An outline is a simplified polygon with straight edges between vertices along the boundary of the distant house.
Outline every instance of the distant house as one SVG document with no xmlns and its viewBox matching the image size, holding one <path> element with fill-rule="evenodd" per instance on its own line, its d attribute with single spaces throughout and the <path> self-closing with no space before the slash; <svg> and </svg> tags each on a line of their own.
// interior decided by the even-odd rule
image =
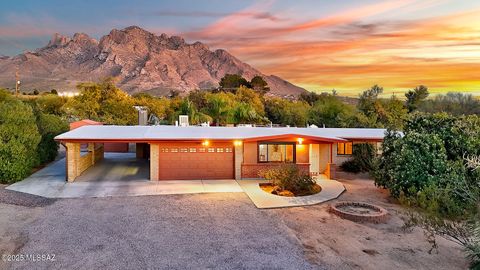
<svg viewBox="0 0 480 270">
<path fill-rule="evenodd" d="M 258 178 L 259 170 L 277 166 L 284 163 L 293 163 L 313 175 L 324 174 L 328 177 L 334 178 L 336 165 L 348 159 L 352 153 L 353 144 L 360 142 L 369 142 L 378 146 L 383 140 L 385 129 L 344 128 L 291 128 L 245 127 L 149 126 L 126 126 L 86 125 L 60 135 L 55 138 L 67 147 L 67 181 L 74 181 L 77 176 L 103 158 L 104 144 L 113 143 L 136 144 L 137 158 L 148 158 L 150 162 L 150 180 L 225 179 L 239 179 Z M 88 154 L 80 154 L 80 144 L 88 144 Z"/>
</svg>

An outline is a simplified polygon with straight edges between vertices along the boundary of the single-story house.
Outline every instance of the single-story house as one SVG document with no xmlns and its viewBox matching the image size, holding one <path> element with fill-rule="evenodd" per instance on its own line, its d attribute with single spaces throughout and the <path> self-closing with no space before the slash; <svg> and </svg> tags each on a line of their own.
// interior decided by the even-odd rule
<svg viewBox="0 0 480 270">
<path fill-rule="evenodd" d="M 376 145 L 379 150 L 386 129 L 345 128 L 234 127 L 164 126 L 124 126 L 102 125 L 86 125 L 57 136 L 55 139 L 66 147 L 67 181 L 74 181 L 77 176 L 104 157 L 104 143 L 136 143 L 136 158 L 147 158 L 150 162 L 150 180 L 223 179 L 241 179 L 258 178 L 260 170 L 273 167 L 285 163 L 295 163 L 301 169 L 313 175 L 323 174 L 334 179 L 335 167 L 351 157 L 353 143 L 368 142 Z M 80 144 L 88 144 L 88 151 L 81 151 Z"/>
</svg>

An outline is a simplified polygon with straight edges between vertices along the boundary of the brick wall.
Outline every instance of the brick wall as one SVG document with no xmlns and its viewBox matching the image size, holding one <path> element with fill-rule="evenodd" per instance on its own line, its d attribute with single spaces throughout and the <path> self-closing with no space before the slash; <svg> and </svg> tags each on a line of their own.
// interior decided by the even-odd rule
<svg viewBox="0 0 480 270">
<path fill-rule="evenodd" d="M 159 179 L 159 156 L 160 148 L 159 144 L 150 144 L 150 180 L 154 181 L 158 181 Z"/>
<path fill-rule="evenodd" d="M 242 178 L 242 170 L 243 154 L 244 153 L 243 148 L 243 144 L 239 145 L 235 145 L 234 158 L 234 162 L 235 162 L 234 166 L 235 174 L 235 179 L 239 180 L 240 179 Z"/>
<path fill-rule="evenodd" d="M 261 171 L 267 169 L 275 168 L 284 165 L 283 163 L 258 163 L 254 164 L 242 164 L 242 178 L 260 178 L 258 174 Z M 302 163 L 300 164 L 296 164 L 302 172 L 303 171 L 309 173 L 310 164 L 306 163 Z"/>
</svg>

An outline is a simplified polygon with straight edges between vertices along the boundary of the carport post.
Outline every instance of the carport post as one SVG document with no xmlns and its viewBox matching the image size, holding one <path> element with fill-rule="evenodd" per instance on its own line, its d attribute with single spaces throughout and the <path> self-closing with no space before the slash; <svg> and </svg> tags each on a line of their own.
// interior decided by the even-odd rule
<svg viewBox="0 0 480 270">
<path fill-rule="evenodd" d="M 237 180 L 241 180 L 242 178 L 241 172 L 241 168 L 243 161 L 243 143 L 237 143 L 235 144 L 234 145 L 234 163 L 235 179 Z"/>
<path fill-rule="evenodd" d="M 78 175 L 78 168 L 80 156 L 80 144 L 78 143 L 65 143 L 66 151 L 66 163 L 67 175 L 66 180 L 69 182 L 73 182 Z"/>
<path fill-rule="evenodd" d="M 150 143 L 150 180 L 153 181 L 158 181 L 159 179 L 159 155 L 160 149 L 159 144 L 154 144 Z"/>
</svg>

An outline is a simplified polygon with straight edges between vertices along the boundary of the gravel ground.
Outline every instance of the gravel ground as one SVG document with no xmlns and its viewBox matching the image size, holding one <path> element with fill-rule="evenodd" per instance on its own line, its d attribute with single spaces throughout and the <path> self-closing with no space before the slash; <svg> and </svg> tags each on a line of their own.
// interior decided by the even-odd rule
<svg viewBox="0 0 480 270">
<path fill-rule="evenodd" d="M 387 209 L 392 216 L 386 224 L 357 223 L 343 219 L 328 212 L 328 203 L 305 207 L 258 210 L 244 193 L 177 195 L 53 200 L 0 189 L 0 254 L 55 254 L 55 262 L 23 262 L 7 263 L 0 261 L 0 269 L 192 269 L 214 268 L 219 269 L 417 269 L 466 269 L 468 265 L 460 246 L 438 237 L 438 251 L 429 254 L 430 246 L 420 229 L 403 231 L 402 208 L 391 199 L 386 191 L 377 189 L 370 180 L 348 180 L 343 182 L 347 190 L 339 199 L 374 203 Z"/>
<path fill-rule="evenodd" d="M 275 213 L 256 209 L 244 193 L 225 193 L 223 194 L 208 194 L 85 199 L 60 199 L 45 208 L 44 213 L 39 215 L 37 219 L 20 230 L 22 245 L 16 250 L 20 254 L 55 254 L 56 262 L 36 262 L 10 263 L 7 267 L 14 269 L 85 269 L 199 269 L 210 268 L 233 269 L 305 269 L 322 268 L 318 265 L 310 264 L 303 255 L 303 250 L 297 239 L 276 215 Z M 16 216 L 19 207 L 0 204 L 4 208 L 12 207 Z"/>
<path fill-rule="evenodd" d="M 56 199 L 47 198 L 30 194 L 14 191 L 4 189 L 5 185 L 0 185 L 0 203 L 7 204 L 11 204 L 20 206 L 31 207 L 43 207 L 52 204 Z"/>
</svg>

